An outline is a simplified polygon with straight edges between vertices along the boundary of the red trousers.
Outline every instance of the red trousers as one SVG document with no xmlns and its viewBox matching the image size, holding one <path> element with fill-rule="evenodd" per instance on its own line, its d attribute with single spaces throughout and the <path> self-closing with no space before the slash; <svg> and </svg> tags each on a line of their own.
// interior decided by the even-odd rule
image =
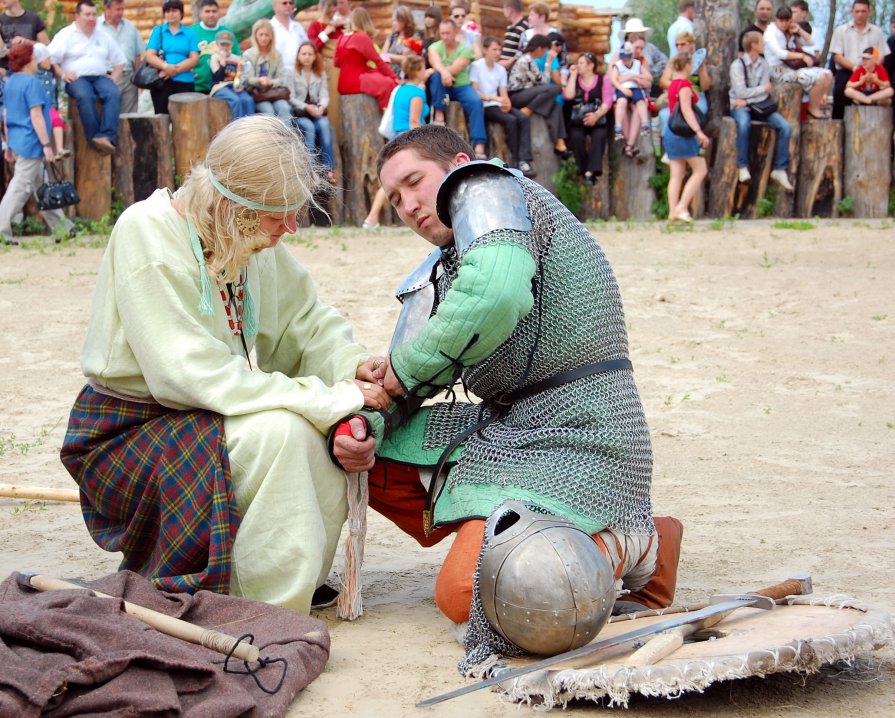
<svg viewBox="0 0 895 718">
<path fill-rule="evenodd" d="M 480 519 L 470 519 L 453 526 L 438 527 L 427 538 L 423 529 L 423 514 L 426 496 L 417 468 L 379 460 L 369 474 L 370 506 L 388 519 L 423 546 L 432 546 L 455 532 L 455 538 L 436 581 L 435 590 L 436 605 L 452 622 L 461 623 L 468 620 L 471 606 L 474 574 L 484 537 L 485 521 Z M 648 608 L 661 608 L 671 605 L 676 587 L 677 569 L 683 530 L 681 522 L 671 517 L 655 517 L 659 543 L 656 571 L 645 587 L 626 596 L 625 600 L 641 603 Z M 605 551 L 602 540 L 597 540 L 597 544 Z"/>
</svg>

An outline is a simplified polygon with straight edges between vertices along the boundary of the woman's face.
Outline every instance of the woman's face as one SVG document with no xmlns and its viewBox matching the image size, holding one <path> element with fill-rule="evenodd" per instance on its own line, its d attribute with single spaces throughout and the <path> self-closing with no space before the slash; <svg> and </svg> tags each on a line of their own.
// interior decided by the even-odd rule
<svg viewBox="0 0 895 718">
<path fill-rule="evenodd" d="M 258 249 L 273 248 L 284 234 L 292 234 L 297 231 L 298 219 L 297 211 L 276 213 L 268 212 L 259 212 L 260 225 L 257 233 L 260 240 Z M 262 239 L 267 236 L 266 242 Z"/>
<path fill-rule="evenodd" d="M 260 27 L 256 33 L 256 38 L 259 48 L 263 50 L 266 50 L 270 48 L 272 41 L 272 32 L 266 27 Z"/>
<path fill-rule="evenodd" d="M 182 20 L 183 16 L 183 12 L 181 10 L 174 8 L 169 8 L 164 14 L 165 21 L 169 23 L 179 24 Z"/>
<path fill-rule="evenodd" d="M 300 48 L 298 55 L 298 60 L 302 67 L 306 68 L 310 68 L 313 64 L 316 58 L 315 50 L 310 45 L 305 45 Z"/>
<path fill-rule="evenodd" d="M 582 54 L 578 59 L 576 64 L 580 73 L 589 73 L 594 71 L 594 65 Z"/>
<path fill-rule="evenodd" d="M 634 56 L 636 58 L 641 58 L 642 54 L 645 47 L 645 42 L 642 38 L 633 42 Z"/>
<path fill-rule="evenodd" d="M 546 22 L 546 17 L 539 14 L 533 10 L 530 10 L 528 18 L 530 26 L 540 26 Z"/>
</svg>

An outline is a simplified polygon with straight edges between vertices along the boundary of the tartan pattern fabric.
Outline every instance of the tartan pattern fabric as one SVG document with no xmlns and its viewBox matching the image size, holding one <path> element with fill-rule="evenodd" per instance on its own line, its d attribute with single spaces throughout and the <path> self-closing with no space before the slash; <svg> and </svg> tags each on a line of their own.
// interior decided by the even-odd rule
<svg viewBox="0 0 895 718">
<path fill-rule="evenodd" d="M 107 551 L 121 551 L 125 555 L 119 569 L 138 572 L 163 590 L 192 593 L 200 589 L 229 593 L 232 548 L 240 518 L 233 494 L 222 416 L 206 410 L 178 411 L 153 403 L 130 402 L 106 395 L 85 386 L 74 403 L 61 453 L 62 462 L 80 487 L 82 514 L 93 541 Z"/>
</svg>

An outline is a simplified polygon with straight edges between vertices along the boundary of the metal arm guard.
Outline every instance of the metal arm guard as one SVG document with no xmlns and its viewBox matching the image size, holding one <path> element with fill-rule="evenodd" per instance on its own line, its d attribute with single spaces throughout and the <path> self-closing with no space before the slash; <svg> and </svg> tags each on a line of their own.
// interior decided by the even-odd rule
<svg viewBox="0 0 895 718">
<path fill-rule="evenodd" d="M 517 179 L 521 174 L 504 166 L 487 161 L 474 161 L 459 166 L 447 174 L 440 186 L 436 201 L 437 216 L 443 224 L 453 229 L 455 245 L 458 255 L 462 256 L 475 240 L 491 231 L 511 229 L 527 232 L 532 231 L 532 224 L 522 189 Z"/>
</svg>

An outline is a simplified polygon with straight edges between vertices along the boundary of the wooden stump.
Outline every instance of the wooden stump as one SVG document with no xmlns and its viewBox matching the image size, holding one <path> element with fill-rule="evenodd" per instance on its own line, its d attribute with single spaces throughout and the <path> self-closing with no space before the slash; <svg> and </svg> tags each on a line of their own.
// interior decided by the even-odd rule
<svg viewBox="0 0 895 718">
<path fill-rule="evenodd" d="M 232 115 L 230 107 L 226 101 L 209 97 L 208 106 L 209 136 L 209 143 L 232 119 Z"/>
<path fill-rule="evenodd" d="M 509 165 L 515 166 L 519 159 L 515 157 L 511 157 L 506 140 L 506 133 L 503 125 L 495 122 L 486 122 L 486 127 L 488 138 L 487 154 L 491 157 L 498 157 L 502 159 Z"/>
<path fill-rule="evenodd" d="M 611 217 L 609 192 L 610 168 L 608 145 L 603 157 L 602 168 L 602 174 L 594 185 L 585 185 L 585 190 L 581 213 L 581 219 L 585 221 L 591 219 L 600 219 L 607 220 Z"/>
<path fill-rule="evenodd" d="M 711 171 L 709 214 L 713 217 L 725 217 L 736 216 L 751 219 L 759 216 L 759 201 L 765 197 L 769 178 L 773 165 L 773 151 L 776 133 L 767 123 L 753 121 L 750 132 L 749 168 L 752 181 L 739 184 L 736 162 L 736 124 L 731 117 L 721 118 L 715 152 L 715 158 Z"/>
<path fill-rule="evenodd" d="M 651 137 L 640 135 L 638 139 L 639 154 L 635 159 L 623 155 L 624 140 L 615 140 L 610 138 L 608 151 L 613 155 L 610 165 L 613 171 L 609 178 L 610 190 L 610 214 L 619 219 L 650 219 L 652 215 L 652 207 L 655 200 L 655 190 L 649 185 L 649 179 L 655 175 L 656 167 L 656 159 Z"/>
<path fill-rule="evenodd" d="M 799 174 L 797 186 L 795 216 L 806 218 L 816 216 L 837 217 L 839 204 L 842 194 L 842 152 L 843 123 L 840 119 L 829 121 L 812 121 L 805 124 L 802 128 L 801 134 Z"/>
<path fill-rule="evenodd" d="M 74 175 L 74 182 L 80 198 L 76 211 L 78 216 L 94 220 L 100 219 L 111 210 L 111 156 L 97 151 L 86 138 L 78 112 L 77 103 L 72 100 L 69 104 L 69 115 L 73 131 L 75 164 Z"/>
<path fill-rule="evenodd" d="M 792 128 L 789 145 L 790 161 L 788 173 L 795 188 L 792 192 L 785 190 L 778 185 L 776 189 L 776 200 L 774 211 L 775 216 L 782 217 L 792 217 L 794 213 L 796 192 L 798 187 L 798 182 L 800 158 L 801 115 L 802 103 L 802 88 L 796 83 L 784 83 L 776 86 L 775 96 L 780 114 L 785 118 Z"/>
<path fill-rule="evenodd" d="M 853 216 L 857 218 L 878 218 L 887 216 L 891 170 L 892 132 L 892 107 L 864 106 L 848 106 L 845 111 L 844 122 L 843 191 L 846 196 L 854 197 Z"/>
<path fill-rule="evenodd" d="M 181 184 L 186 180 L 193 165 L 204 160 L 210 140 L 209 99 L 205 94 L 194 92 L 190 93 L 179 93 L 171 96 L 168 107 L 171 121 L 175 163 L 176 183 Z"/>
<path fill-rule="evenodd" d="M 560 159 L 553 151 L 554 145 L 548 130 L 546 120 L 539 115 L 533 115 L 530 119 L 532 153 L 533 159 L 531 163 L 532 167 L 537 174 L 536 181 L 552 193 L 555 193 L 555 184 L 552 178 L 558 171 L 561 163 Z"/>
<path fill-rule="evenodd" d="M 723 117 L 716 123 L 717 131 L 712 138 L 711 149 L 714 159 L 710 167 L 709 205 L 708 212 L 709 216 L 714 218 L 733 217 L 735 196 L 737 185 L 737 169 L 736 165 L 737 149 L 736 143 L 737 131 L 736 124 L 732 117 Z"/>
<path fill-rule="evenodd" d="M 447 126 L 453 129 L 466 139 L 469 140 L 468 123 L 464 112 L 462 106 L 459 102 L 450 102 L 447 106 L 445 114 L 445 121 Z"/>
<path fill-rule="evenodd" d="M 171 143 L 170 120 L 169 115 L 148 115 L 136 113 L 120 115 L 117 151 L 112 157 L 112 169 L 114 189 L 126 207 L 149 196 L 158 188 L 165 187 L 174 190 L 174 167 Z"/>
<path fill-rule="evenodd" d="M 367 215 L 374 196 L 380 185 L 376 171 L 376 158 L 385 141 L 377 130 L 382 114 L 374 97 L 361 94 L 341 96 L 341 139 L 338 145 L 342 160 L 342 185 L 344 189 L 343 222 L 360 226 Z M 382 216 L 391 215 L 386 209 Z"/>
</svg>

